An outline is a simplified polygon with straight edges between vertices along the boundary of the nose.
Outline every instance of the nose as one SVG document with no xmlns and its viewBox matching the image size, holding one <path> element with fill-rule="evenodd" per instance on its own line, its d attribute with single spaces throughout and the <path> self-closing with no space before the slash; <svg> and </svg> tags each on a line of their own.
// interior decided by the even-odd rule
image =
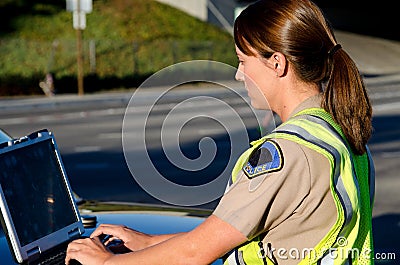
<svg viewBox="0 0 400 265">
<path fill-rule="evenodd" d="M 243 70 L 242 72 L 240 65 L 236 72 L 235 77 L 235 79 L 238 81 L 242 81 L 243 83 L 244 79 L 244 75 Z"/>
</svg>

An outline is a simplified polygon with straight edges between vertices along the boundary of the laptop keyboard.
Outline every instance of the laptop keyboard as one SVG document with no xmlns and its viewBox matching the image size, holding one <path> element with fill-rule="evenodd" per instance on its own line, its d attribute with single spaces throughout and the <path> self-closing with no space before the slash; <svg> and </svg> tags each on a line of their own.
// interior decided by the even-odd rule
<svg viewBox="0 0 400 265">
<path fill-rule="evenodd" d="M 63 250 L 57 253 L 55 253 L 55 255 L 49 257 L 39 263 L 38 265 L 65 265 L 66 249 Z"/>
<path fill-rule="evenodd" d="M 65 265 L 66 249 L 62 249 L 61 251 L 49 257 L 48 257 L 37 264 L 38 265 Z M 75 260 L 70 260 L 69 265 L 80 265 L 82 264 Z"/>
</svg>

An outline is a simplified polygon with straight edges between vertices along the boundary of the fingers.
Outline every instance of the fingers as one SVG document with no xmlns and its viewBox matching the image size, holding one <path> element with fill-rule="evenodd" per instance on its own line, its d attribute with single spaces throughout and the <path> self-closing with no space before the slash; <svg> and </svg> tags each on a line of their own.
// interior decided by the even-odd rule
<svg viewBox="0 0 400 265">
<path fill-rule="evenodd" d="M 120 225 L 101 224 L 91 235 L 90 237 L 97 237 L 103 234 L 108 234 L 115 238 L 120 238 L 123 233 L 123 229 L 127 227 Z"/>
<path fill-rule="evenodd" d="M 84 264 L 103 264 L 101 263 L 113 254 L 106 249 L 97 236 L 93 238 L 80 239 L 72 241 L 68 246 L 66 258 L 65 260 L 67 265 L 71 260 L 76 260 Z"/>
<path fill-rule="evenodd" d="M 98 237 L 105 234 L 110 236 L 107 240 L 103 241 L 106 246 L 112 242 L 110 241 L 116 241 L 120 240 L 127 248 L 133 251 L 138 250 L 145 248 L 149 246 L 151 241 L 151 236 L 147 234 L 143 233 L 121 225 L 102 224 L 89 236 L 92 238 Z"/>
<path fill-rule="evenodd" d="M 113 236 L 108 237 L 106 240 L 102 240 L 102 243 L 106 246 L 108 246 L 111 242 L 118 241 L 122 241 L 118 238 Z"/>
<path fill-rule="evenodd" d="M 82 245 L 83 244 L 81 239 L 80 239 L 70 242 L 67 249 L 67 254 L 65 260 L 65 264 L 69 264 L 71 260 L 79 260 L 79 255 L 80 245 Z"/>
</svg>

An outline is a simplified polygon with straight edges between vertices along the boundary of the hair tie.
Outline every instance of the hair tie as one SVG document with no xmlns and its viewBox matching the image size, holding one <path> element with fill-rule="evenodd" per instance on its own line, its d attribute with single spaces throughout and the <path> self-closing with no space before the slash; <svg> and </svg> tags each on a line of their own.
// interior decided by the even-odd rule
<svg viewBox="0 0 400 265">
<path fill-rule="evenodd" d="M 336 44 L 335 46 L 331 48 L 328 52 L 328 56 L 330 56 L 332 58 L 337 51 L 343 47 L 339 44 Z"/>
</svg>

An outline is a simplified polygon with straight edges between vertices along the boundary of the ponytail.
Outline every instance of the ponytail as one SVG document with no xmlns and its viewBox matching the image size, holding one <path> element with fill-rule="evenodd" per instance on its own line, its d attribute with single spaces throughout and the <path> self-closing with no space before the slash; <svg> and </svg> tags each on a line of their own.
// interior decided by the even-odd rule
<svg viewBox="0 0 400 265">
<path fill-rule="evenodd" d="M 346 52 L 341 47 L 338 43 L 328 52 L 329 76 L 323 95 L 322 106 L 334 118 L 335 122 L 339 124 L 352 150 L 356 155 L 360 155 L 366 152 L 366 144 L 370 137 L 372 132 L 372 108 L 363 80 L 354 62 Z"/>
</svg>

